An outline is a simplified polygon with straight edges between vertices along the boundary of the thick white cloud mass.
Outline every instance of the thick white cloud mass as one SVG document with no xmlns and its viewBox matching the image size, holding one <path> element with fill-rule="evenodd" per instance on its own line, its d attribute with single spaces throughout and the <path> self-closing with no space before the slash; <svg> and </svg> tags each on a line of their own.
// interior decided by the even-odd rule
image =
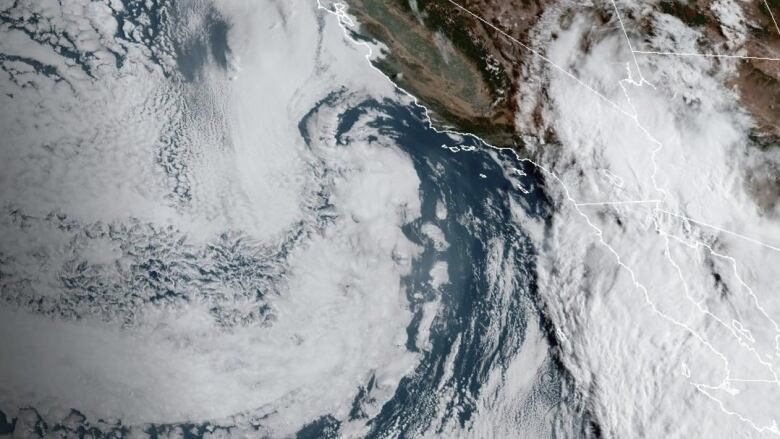
<svg viewBox="0 0 780 439">
<path fill-rule="evenodd" d="M 0 334 L 5 334 L 0 357 L 0 407 L 11 416 L 20 407 L 33 406 L 49 419 L 61 419 L 72 406 L 91 419 L 121 419 L 124 424 L 218 419 L 251 411 L 273 435 L 288 435 L 319 415 L 348 412 L 359 386 L 375 375 L 377 403 L 389 395 L 417 358 L 403 346 L 411 316 L 401 283 L 418 251 L 400 229 L 419 215 L 418 178 L 408 157 L 392 145 L 367 144 L 372 128 L 356 127 L 348 148 L 335 142 L 336 123 L 343 108 L 369 95 L 377 99 L 393 94 L 390 82 L 364 80 L 376 75 L 364 58 L 365 48 L 347 43 L 337 22 L 308 2 L 272 2 L 260 9 L 252 2 L 230 1 L 214 7 L 198 2 L 145 11 L 123 11 L 120 3 L 69 2 L 62 9 L 36 1 L 13 9 L 15 24 L 5 23 L 0 44 L 5 56 L 0 100 L 2 232 Z M 178 16 L 173 41 L 186 47 L 155 47 L 134 28 L 130 15 L 146 25 L 159 13 Z M 331 106 L 308 117 L 305 128 L 297 125 L 319 101 L 331 98 Z M 190 73 L 183 81 L 168 78 L 174 68 Z M 224 36 L 229 22 L 229 47 L 212 42 Z M 446 270 L 437 269 L 437 282 L 446 282 Z M 307 145 L 299 132 L 303 129 L 312 137 Z M 36 62 L 55 67 L 38 72 Z"/>
<path fill-rule="evenodd" d="M 548 190 L 559 201 L 549 236 L 538 238 L 546 251 L 537 270 L 559 340 L 561 358 L 582 392 L 587 395 L 604 434 L 610 437 L 772 437 L 780 434 L 780 344 L 780 301 L 776 297 L 780 256 L 780 226 L 777 208 L 767 211 L 748 191 L 758 163 L 771 171 L 774 158 L 749 144 L 750 118 L 739 108 L 736 94 L 724 84 L 738 60 L 633 54 L 628 44 L 654 51 L 688 53 L 701 51 L 698 32 L 648 6 L 618 2 L 629 35 L 624 34 L 616 18 L 603 27 L 587 12 L 576 13 L 561 30 L 556 12 L 549 13 L 549 35 L 538 35 L 551 62 L 573 73 L 580 82 L 541 62 L 539 68 L 550 73 L 546 85 L 551 100 L 545 105 L 546 120 L 559 137 L 560 145 L 541 146 L 542 165 L 550 169 Z M 719 18 L 737 48 L 744 28 L 738 2 L 716 2 L 712 9 L 728 16 Z M 639 20 L 654 30 L 649 38 L 640 40 Z"/>
</svg>

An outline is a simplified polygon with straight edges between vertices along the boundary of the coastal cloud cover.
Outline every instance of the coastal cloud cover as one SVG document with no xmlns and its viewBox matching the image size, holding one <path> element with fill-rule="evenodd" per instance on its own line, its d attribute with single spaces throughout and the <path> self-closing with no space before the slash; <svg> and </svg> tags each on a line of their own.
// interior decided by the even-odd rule
<svg viewBox="0 0 780 439">
<path fill-rule="evenodd" d="M 694 53 L 713 49 L 699 45 L 701 34 L 662 12 L 623 1 L 609 6 L 623 17 L 625 33 L 616 18 L 611 24 L 612 33 L 592 24 L 594 19 L 586 11 L 576 15 L 554 40 L 541 38 L 550 62 L 539 66 L 549 72 L 547 118 L 559 136 L 562 148 L 541 150 L 543 164 L 555 174 L 552 190 L 560 205 L 539 273 L 555 325 L 560 332 L 561 358 L 589 398 L 606 436 L 770 437 L 780 434 L 775 408 L 779 402 L 780 304 L 774 295 L 778 279 L 773 267 L 780 261 L 780 233 L 776 203 L 754 194 L 771 190 L 777 155 L 757 147 L 751 139 L 752 120 L 740 107 L 736 93 L 725 84 L 740 59 L 646 54 L 632 51 Z M 647 40 L 638 38 L 639 19 L 652 23 L 653 36 Z M 717 12 L 731 14 L 740 11 L 738 5 Z M 575 73 L 574 77 L 563 74 L 550 63 Z M 727 54 L 734 46 L 715 47 Z M 736 16 L 723 21 L 740 23 Z"/>
</svg>

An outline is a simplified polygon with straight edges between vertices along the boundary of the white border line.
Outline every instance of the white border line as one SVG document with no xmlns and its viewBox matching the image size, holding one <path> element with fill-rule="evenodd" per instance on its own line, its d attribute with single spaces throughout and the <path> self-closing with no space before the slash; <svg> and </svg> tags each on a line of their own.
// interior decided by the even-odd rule
<svg viewBox="0 0 780 439">
<path fill-rule="evenodd" d="M 768 11 L 777 31 L 780 36 L 780 26 L 778 26 L 778 23 L 775 18 L 769 5 L 767 0 L 764 0 L 764 4 Z"/>
<path fill-rule="evenodd" d="M 691 57 L 720 58 L 752 60 L 776 61 L 780 61 L 780 58 L 761 57 L 719 54 L 709 54 L 689 52 L 690 53 L 680 52 L 664 52 L 654 51 L 636 50 L 632 53 L 638 54 L 668 56 Z"/>
</svg>

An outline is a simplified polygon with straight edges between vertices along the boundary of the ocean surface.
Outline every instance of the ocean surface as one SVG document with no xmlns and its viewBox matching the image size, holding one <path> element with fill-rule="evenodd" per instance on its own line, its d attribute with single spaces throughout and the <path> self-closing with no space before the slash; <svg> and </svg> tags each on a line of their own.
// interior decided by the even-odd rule
<svg viewBox="0 0 780 439">
<path fill-rule="evenodd" d="M 230 22 L 206 2 L 188 7 L 127 1 L 97 18 L 117 24 L 105 53 L 66 49 L 68 31 L 58 43 L 30 30 L 37 42 L 70 60 L 58 70 L 27 61 L 30 87 L 17 87 L 3 97 L 22 110 L 47 105 L 45 131 L 19 115 L 7 155 L 7 174 L 38 175 L 40 167 L 29 159 L 24 144 L 37 145 L 61 182 L 42 172 L 35 184 L 8 188 L 3 199 L 4 254 L 0 253 L 4 336 L 12 338 L 15 355 L 2 361 L 0 433 L 39 438 L 52 434 L 99 437 L 141 436 L 199 438 L 231 435 L 310 438 L 458 436 L 494 432 L 497 426 L 537 437 L 594 429 L 556 355 L 556 339 L 537 288 L 537 250 L 519 218 L 543 235 L 553 213 L 540 170 L 511 151 L 494 149 L 472 135 L 441 132 L 431 127 L 425 111 L 368 66 L 351 43 L 340 40 L 336 19 L 307 5 L 298 6 L 309 15 L 277 11 L 281 17 L 249 28 L 273 30 L 289 16 L 301 21 L 294 29 L 307 29 L 298 52 L 286 48 L 286 39 L 269 49 L 261 34 L 243 56 L 260 53 L 260 74 L 250 59 L 238 67 Z M 319 60 L 327 50 L 362 61 L 357 73 L 338 73 L 347 85 L 333 84 L 313 106 L 290 108 L 322 93 L 330 65 Z M 263 70 L 266 55 L 297 64 L 312 62 L 313 77 L 290 81 L 291 98 L 265 103 L 288 84 L 272 76 L 286 67 Z M 2 16 L 3 24 L 29 30 L 40 23 L 21 13 Z M 386 195 L 386 201 L 368 221 L 361 211 Z M 321 361 L 337 369 L 307 369 L 304 363 Z M 362 259 L 374 262 L 378 278 L 361 268 Z M 290 197 L 304 200 L 284 212 Z M 390 343 L 395 326 L 401 325 L 402 335 Z M 365 188 L 366 184 L 399 185 L 395 188 Z M 391 295 L 398 289 L 405 296 L 395 304 Z M 323 413 L 321 407 L 344 406 L 348 408 Z M 300 120 L 285 120 L 287 114 L 304 114 Z M 411 174 L 393 173 L 411 164 Z M 274 128 L 290 125 L 298 132 Z M 373 171 L 390 177 L 376 180 Z"/>
<path fill-rule="evenodd" d="M 421 217 L 405 227 L 406 237 L 426 249 L 405 281 L 414 317 L 408 328 L 407 349 L 416 351 L 415 341 L 423 315 L 423 304 L 439 299 L 442 303 L 430 331 L 430 349 L 422 354 L 422 360 L 411 375 L 402 380 L 395 394 L 371 421 L 372 433 L 367 437 L 385 437 L 392 431 L 410 438 L 427 430 L 444 395 L 452 395 L 445 403 L 446 416 L 456 418 L 462 426 L 466 425 L 476 410 L 475 404 L 492 373 L 504 371 L 521 351 L 529 323 L 529 313 L 536 314 L 532 324 L 544 325 L 535 290 L 535 249 L 512 215 L 512 203 L 530 216 L 544 221 L 550 209 L 543 190 L 543 178 L 532 165 L 518 159 L 515 152 L 495 150 L 474 136 L 450 135 L 431 128 L 424 111 L 418 106 L 404 106 L 396 102 L 367 100 L 341 114 L 337 138 L 348 132 L 359 114 L 375 110 L 384 115 L 370 124 L 411 157 L 420 180 Z M 552 410 L 562 403 L 562 389 L 566 379 L 550 355 L 534 377 L 526 406 L 517 407 L 519 417 L 525 411 L 529 417 Z M 440 297 L 431 297 L 430 274 L 435 262 L 446 262 L 450 281 L 440 289 Z M 322 437 L 325 430 L 333 428 L 334 419 L 324 419 L 303 429 L 298 437 Z M 449 246 L 439 251 L 423 230 L 426 224 L 432 224 L 442 231 Z M 354 403 L 353 416 L 361 416 L 359 396 Z M 437 207 L 446 209 L 446 217 L 437 216 Z"/>
</svg>

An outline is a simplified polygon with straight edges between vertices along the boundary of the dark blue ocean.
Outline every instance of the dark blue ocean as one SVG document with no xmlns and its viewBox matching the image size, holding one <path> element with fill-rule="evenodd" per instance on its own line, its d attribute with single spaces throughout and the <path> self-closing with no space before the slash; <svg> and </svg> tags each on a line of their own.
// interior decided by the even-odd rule
<svg viewBox="0 0 780 439">
<path fill-rule="evenodd" d="M 402 380 L 394 396 L 370 422 L 372 429 L 368 437 L 414 437 L 431 427 L 443 393 L 456 395 L 445 403 L 445 418 L 453 418 L 464 428 L 474 415 L 476 403 L 491 373 L 502 373 L 522 349 L 529 322 L 528 312 L 533 312 L 550 345 L 548 360 L 538 373 L 526 407 L 517 407 L 518 414 L 545 413 L 575 402 L 566 400 L 564 386 L 569 385 L 554 355 L 555 338 L 546 323 L 540 299 L 537 294 L 534 244 L 512 217 L 510 202 L 525 209 L 526 214 L 544 223 L 549 221 L 551 207 L 545 194 L 543 177 L 532 163 L 520 160 L 513 151 L 495 149 L 474 136 L 452 135 L 432 129 L 422 108 L 389 100 L 381 102 L 369 99 L 341 114 L 337 137 L 340 142 L 362 114 L 383 114 L 368 124 L 409 155 L 420 179 L 421 217 L 406 226 L 404 231 L 409 239 L 426 249 L 405 281 L 414 318 L 407 329 L 407 349 L 417 351 L 415 342 L 422 316 L 422 305 L 432 299 L 428 275 L 435 261 L 445 261 L 449 268 L 449 284 L 442 287 L 441 306 L 430 333 L 431 349 L 422 353 L 422 360 L 414 373 Z M 512 286 L 510 292 L 489 283 L 487 274 L 489 245 L 497 243 L 501 246 L 502 263 L 515 267 L 510 279 L 501 279 Z M 302 428 L 298 438 L 338 437 L 339 422 L 330 416 Z M 426 223 L 433 223 L 445 233 L 449 246 L 444 252 L 437 252 L 420 229 Z M 374 381 L 368 381 L 355 400 L 351 417 L 364 416 L 360 409 L 361 397 L 369 394 Z M 448 214 L 442 219 L 436 215 L 436 204 L 443 200 Z M 320 103 L 326 106 L 334 96 Z M 446 370 L 449 363 L 452 369 L 449 375 Z"/>
</svg>

